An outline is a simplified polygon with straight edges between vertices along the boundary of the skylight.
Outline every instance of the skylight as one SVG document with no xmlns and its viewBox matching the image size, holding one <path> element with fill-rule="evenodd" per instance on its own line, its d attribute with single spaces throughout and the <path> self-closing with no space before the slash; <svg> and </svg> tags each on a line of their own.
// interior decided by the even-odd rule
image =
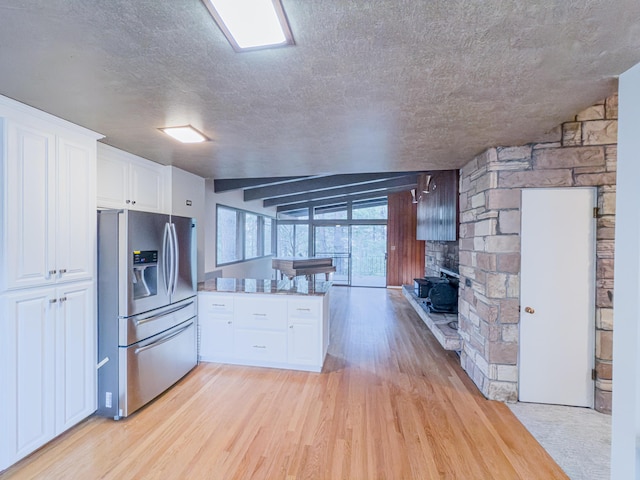
<svg viewBox="0 0 640 480">
<path fill-rule="evenodd" d="M 293 44 L 293 38 L 283 9 L 280 0 L 202 0 L 216 22 L 234 49 L 240 51 L 289 45 Z"/>
</svg>

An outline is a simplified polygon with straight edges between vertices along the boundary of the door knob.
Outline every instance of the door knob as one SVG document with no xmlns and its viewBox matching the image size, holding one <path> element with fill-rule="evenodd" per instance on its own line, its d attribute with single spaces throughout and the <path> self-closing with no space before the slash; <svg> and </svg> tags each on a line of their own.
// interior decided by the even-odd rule
<svg viewBox="0 0 640 480">
<path fill-rule="evenodd" d="M 531 307 L 527 306 L 526 308 L 525 306 L 525 312 L 531 314 L 535 313 L 535 310 Z"/>
</svg>

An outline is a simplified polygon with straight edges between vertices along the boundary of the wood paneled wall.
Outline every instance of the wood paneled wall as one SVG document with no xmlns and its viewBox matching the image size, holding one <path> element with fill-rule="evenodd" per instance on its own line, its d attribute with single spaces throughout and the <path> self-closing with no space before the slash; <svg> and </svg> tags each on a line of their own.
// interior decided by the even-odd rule
<svg viewBox="0 0 640 480">
<path fill-rule="evenodd" d="M 403 284 L 413 285 L 413 278 L 424 277 L 425 261 L 425 242 L 416 239 L 417 216 L 417 204 L 413 204 L 410 192 L 402 192 L 388 195 L 388 213 L 387 246 L 388 257 L 387 266 L 387 286 L 399 286 Z"/>
<path fill-rule="evenodd" d="M 433 171 L 430 175 L 424 174 L 419 175 L 418 191 L 417 195 L 419 199 L 417 214 L 417 238 L 422 240 L 443 241 L 456 241 L 458 237 L 458 186 L 459 176 L 457 170 Z M 427 185 L 427 177 L 431 177 L 429 182 Z"/>
</svg>

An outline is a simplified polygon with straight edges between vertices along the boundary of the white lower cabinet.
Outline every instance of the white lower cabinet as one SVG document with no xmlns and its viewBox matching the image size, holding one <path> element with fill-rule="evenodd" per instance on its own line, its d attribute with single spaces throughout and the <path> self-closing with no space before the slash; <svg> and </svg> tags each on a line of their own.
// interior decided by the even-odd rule
<svg viewBox="0 0 640 480">
<path fill-rule="evenodd" d="M 0 337 L 0 383 L 4 391 L 0 398 L 0 471 L 32 452 L 95 411 L 95 342 L 94 285 L 92 281 L 57 287 L 24 290 L 0 296 L 1 327 L 3 333 Z"/>
<path fill-rule="evenodd" d="M 295 295 L 267 295 L 235 293 L 199 292 L 200 351 L 200 360 L 205 361 L 317 371 L 321 371 L 329 340 L 328 294 L 308 297 Z"/>
</svg>

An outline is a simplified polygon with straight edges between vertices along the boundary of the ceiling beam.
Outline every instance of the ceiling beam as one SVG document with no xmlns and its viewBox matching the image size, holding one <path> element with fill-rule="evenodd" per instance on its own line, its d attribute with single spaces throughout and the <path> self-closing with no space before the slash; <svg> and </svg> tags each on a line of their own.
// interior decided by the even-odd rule
<svg viewBox="0 0 640 480">
<path fill-rule="evenodd" d="M 280 184 L 307 178 L 314 178 L 316 177 L 300 176 L 295 176 L 291 177 L 276 177 L 254 178 L 219 179 L 214 179 L 214 192 L 218 193 L 232 190 L 248 188 L 249 187 L 254 187 Z"/>
<path fill-rule="evenodd" d="M 413 174 L 374 182 L 353 184 L 341 187 L 307 192 L 299 194 L 268 198 L 263 201 L 263 206 L 268 207 L 305 201 L 311 201 L 329 197 L 333 197 L 338 200 L 345 195 L 359 193 L 363 193 L 369 191 L 382 191 L 388 188 L 399 187 L 406 187 L 417 184 L 417 175 Z"/>
<path fill-rule="evenodd" d="M 271 186 L 266 186 L 244 189 L 244 201 L 275 198 L 304 192 L 317 191 L 334 188 L 340 186 L 361 184 L 371 182 L 382 181 L 397 177 L 417 174 L 418 172 L 399 172 L 394 173 L 349 174 L 309 178 L 300 180 Z"/>
<path fill-rule="evenodd" d="M 403 192 L 417 187 L 417 182 L 416 184 L 403 187 L 390 188 L 379 191 L 372 191 L 359 194 L 348 195 L 338 200 L 345 202 L 370 199 L 390 195 L 388 194 Z M 336 202 L 337 198 L 329 198 L 331 199 L 326 199 L 282 205 L 277 207 L 277 212 L 283 212 L 318 206 L 329 205 Z"/>
</svg>

